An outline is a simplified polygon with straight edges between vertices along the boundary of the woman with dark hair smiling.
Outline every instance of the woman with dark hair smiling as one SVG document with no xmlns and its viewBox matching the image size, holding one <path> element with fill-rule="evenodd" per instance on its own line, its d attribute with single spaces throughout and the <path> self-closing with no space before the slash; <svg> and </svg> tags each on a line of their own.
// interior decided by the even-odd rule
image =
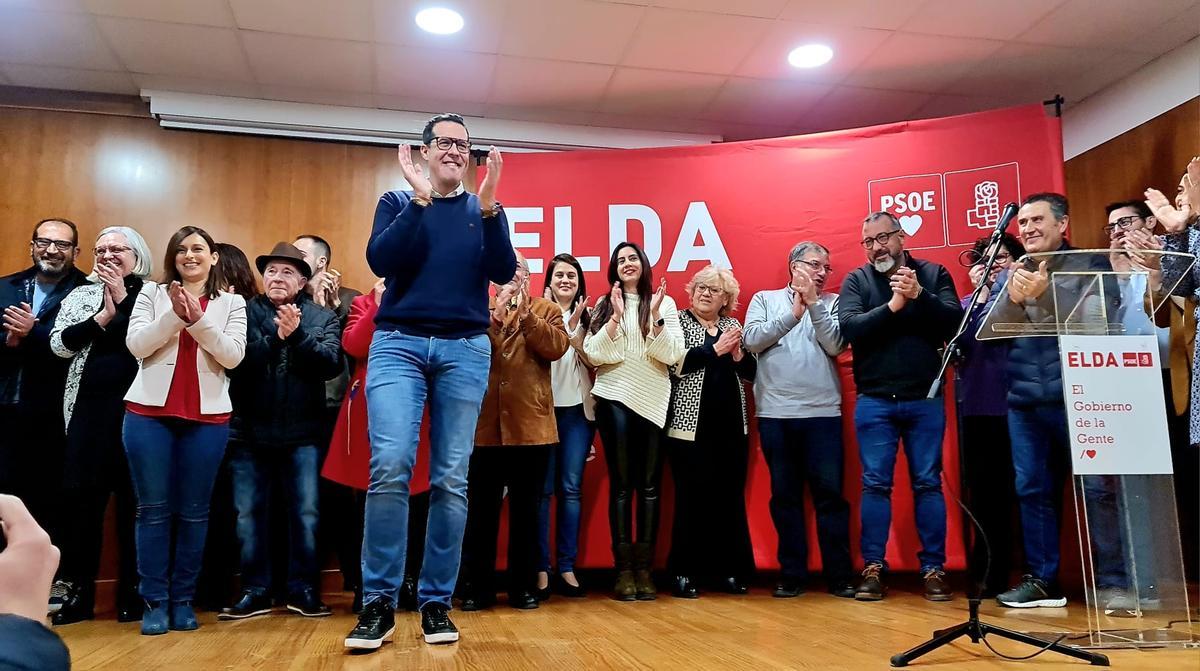
<svg viewBox="0 0 1200 671">
<path fill-rule="evenodd" d="M 173 235 L 165 251 L 163 284 L 146 282 L 137 297 L 129 322 L 126 343 L 131 354 L 139 360 L 138 372 L 127 394 L 123 437 L 137 501 L 135 528 L 140 591 L 145 603 L 141 629 L 144 635 L 164 634 L 169 629 L 192 630 L 198 627 L 192 604 L 207 531 L 209 507 L 214 482 L 226 447 L 231 406 L 226 370 L 236 367 L 244 357 L 246 337 L 246 300 L 223 290 L 225 283 L 216 268 L 219 256 L 212 238 L 202 229 L 187 225 Z"/>
<path fill-rule="evenodd" d="M 537 589 L 538 599 L 547 599 L 551 593 L 550 534 L 550 499 L 557 495 L 556 569 L 554 587 L 565 596 L 580 597 L 586 595 L 574 572 L 582 510 L 581 500 L 583 472 L 594 435 L 594 400 L 591 395 L 592 384 L 589 361 L 583 351 L 583 340 L 590 324 L 585 277 L 580 264 L 572 255 L 563 253 L 552 258 L 545 276 L 544 297 L 557 303 L 570 340 L 570 347 L 563 357 L 551 363 L 551 384 L 559 440 L 550 453 L 538 516 L 540 560 Z"/>
<path fill-rule="evenodd" d="M 598 300 L 583 350 L 599 370 L 592 392 L 597 400 L 596 415 L 608 466 L 610 482 L 609 517 L 617 576 L 613 596 L 620 601 L 656 599 L 651 570 L 659 519 L 659 502 L 663 457 L 661 445 L 672 390 L 668 368 L 684 355 L 683 336 L 675 302 L 667 295 L 665 278 L 654 292 L 650 262 L 640 247 L 632 242 L 622 242 L 613 251 L 608 268 L 609 293 Z M 634 541 L 632 497 L 637 492 L 638 522 Z"/>
</svg>

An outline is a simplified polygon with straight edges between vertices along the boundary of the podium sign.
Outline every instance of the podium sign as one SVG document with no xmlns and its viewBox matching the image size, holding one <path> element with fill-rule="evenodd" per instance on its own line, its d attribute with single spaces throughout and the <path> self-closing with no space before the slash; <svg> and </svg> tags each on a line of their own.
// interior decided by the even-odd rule
<svg viewBox="0 0 1200 671">
<path fill-rule="evenodd" d="M 1157 338 L 1151 335 L 1112 336 L 1060 335 L 1059 342 L 1064 392 L 1070 434 L 1073 474 L 1078 475 L 1168 475 L 1173 473 Z"/>
</svg>

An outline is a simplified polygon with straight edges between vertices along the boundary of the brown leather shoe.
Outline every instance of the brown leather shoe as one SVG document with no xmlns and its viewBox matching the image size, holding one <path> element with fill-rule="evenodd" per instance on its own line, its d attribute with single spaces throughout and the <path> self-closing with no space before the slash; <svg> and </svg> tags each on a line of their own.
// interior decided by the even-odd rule
<svg viewBox="0 0 1200 671">
<path fill-rule="evenodd" d="M 862 601 L 875 601 L 882 600 L 886 594 L 886 589 L 882 581 L 881 575 L 883 570 L 883 565 L 878 563 L 871 563 L 866 566 L 862 572 L 863 578 L 858 587 L 854 599 Z"/>
<path fill-rule="evenodd" d="M 925 588 L 924 597 L 928 600 L 937 602 L 950 601 L 952 598 L 952 591 L 945 578 L 945 573 L 941 569 L 931 568 L 924 572 L 923 576 L 925 584 Z"/>
</svg>

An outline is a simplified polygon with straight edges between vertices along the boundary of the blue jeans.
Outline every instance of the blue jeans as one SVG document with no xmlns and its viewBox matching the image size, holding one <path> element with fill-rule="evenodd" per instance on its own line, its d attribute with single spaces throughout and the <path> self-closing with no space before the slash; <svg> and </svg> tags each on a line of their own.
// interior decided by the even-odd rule
<svg viewBox="0 0 1200 671">
<path fill-rule="evenodd" d="M 1008 420 L 1011 437 L 1016 492 L 1019 504 L 1025 557 L 1030 575 L 1054 584 L 1058 578 L 1060 562 L 1060 529 L 1063 489 L 1069 470 L 1070 445 L 1065 407 L 1060 404 L 1010 408 Z M 1121 534 L 1117 509 L 1115 478 L 1108 476 L 1087 476 L 1083 478 L 1091 530 L 1091 542 L 1097 587 L 1128 587 L 1121 550 Z"/>
<path fill-rule="evenodd" d="M 808 578 L 808 539 L 804 506 L 805 483 L 810 487 L 825 578 L 831 585 L 849 579 L 852 574 L 849 522 L 850 508 L 843 494 L 844 453 L 841 417 L 799 418 L 760 418 L 758 423 L 761 446 L 769 469 L 771 485 L 770 511 L 779 539 L 778 558 L 783 576 L 803 581 Z"/>
<path fill-rule="evenodd" d="M 170 418 L 148 417 L 126 412 L 123 428 L 123 439 L 137 502 L 135 537 L 141 597 L 150 602 L 181 602 L 193 600 L 207 533 L 209 508 L 213 488 L 228 439 L 228 424 L 205 424 Z"/>
<path fill-rule="evenodd" d="M 557 571 L 561 573 L 573 572 L 577 555 L 582 511 L 581 494 L 584 469 L 596 428 L 585 416 L 583 404 L 569 407 L 556 407 L 555 412 L 559 441 L 550 451 L 543 488 L 539 501 L 538 521 L 539 571 L 547 572 L 551 571 L 550 550 L 550 497 L 557 495 L 556 518 L 557 522 L 556 545 Z"/>
<path fill-rule="evenodd" d="M 424 408 L 428 399 L 430 413 L 430 506 L 422 567 L 418 582 L 418 607 L 433 601 L 450 607 L 460 565 L 462 545 L 467 517 L 467 477 L 475 430 L 488 380 L 491 347 L 487 334 L 461 339 L 445 339 L 410 336 L 396 331 L 376 331 L 370 346 L 366 387 L 369 438 L 371 443 L 370 478 L 366 499 L 362 560 L 364 603 L 384 599 L 395 608 L 404 575 L 409 507 L 409 489 Z"/>
<path fill-rule="evenodd" d="M 859 395 L 856 402 L 855 421 L 862 467 L 861 528 L 861 553 L 866 564 L 877 563 L 887 566 L 885 555 L 891 523 L 891 495 L 899 443 L 903 442 L 913 493 L 916 525 L 922 548 L 918 554 L 921 570 L 942 569 L 944 565 L 947 521 L 941 478 L 945 412 L 942 398 L 911 400 L 898 400 Z"/>
<path fill-rule="evenodd" d="M 266 594 L 272 585 L 269 522 L 268 518 L 273 484 L 281 484 L 285 491 L 282 500 L 286 506 L 289 548 L 287 587 L 289 596 L 318 587 L 317 549 L 319 452 L 316 445 L 279 448 L 268 445 L 254 445 L 233 439 L 230 443 L 230 466 L 234 505 L 237 512 L 237 533 L 241 548 L 242 588 L 258 595 Z"/>
</svg>

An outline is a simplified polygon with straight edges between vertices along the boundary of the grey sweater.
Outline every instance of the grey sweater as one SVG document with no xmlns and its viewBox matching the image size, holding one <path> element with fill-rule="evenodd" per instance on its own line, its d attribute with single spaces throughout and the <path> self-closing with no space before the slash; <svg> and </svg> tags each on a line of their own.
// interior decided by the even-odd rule
<svg viewBox="0 0 1200 671">
<path fill-rule="evenodd" d="M 758 370 L 754 386 L 757 416 L 761 418 L 793 418 L 836 417 L 841 415 L 841 387 L 835 357 L 845 349 L 837 315 L 839 296 L 831 293 L 822 294 L 817 304 L 806 309 L 801 319 L 797 321 L 792 313 L 793 289 L 786 287 L 778 290 L 760 291 L 754 295 L 747 309 L 743 340 L 744 346 L 758 357 Z"/>
</svg>

